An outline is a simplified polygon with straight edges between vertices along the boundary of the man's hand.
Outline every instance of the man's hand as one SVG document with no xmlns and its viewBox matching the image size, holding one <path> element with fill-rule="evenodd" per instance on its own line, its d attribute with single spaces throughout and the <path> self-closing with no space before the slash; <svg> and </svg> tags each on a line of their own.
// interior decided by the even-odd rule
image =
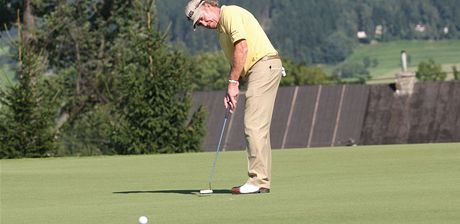
<svg viewBox="0 0 460 224">
<path fill-rule="evenodd" d="M 247 56 L 248 48 L 246 39 L 242 39 L 234 42 L 234 48 L 233 59 L 229 76 L 229 80 L 228 89 L 227 93 L 224 99 L 224 104 L 227 109 L 232 113 L 236 110 L 238 94 L 239 94 L 239 83 L 238 81 L 240 76 L 243 71 Z"/>
<path fill-rule="evenodd" d="M 227 93 L 224 99 L 224 104 L 225 108 L 229 109 L 232 114 L 236 109 L 237 105 L 237 101 L 239 92 L 239 83 L 236 81 L 231 81 L 233 82 L 229 82 L 228 87 Z"/>
</svg>

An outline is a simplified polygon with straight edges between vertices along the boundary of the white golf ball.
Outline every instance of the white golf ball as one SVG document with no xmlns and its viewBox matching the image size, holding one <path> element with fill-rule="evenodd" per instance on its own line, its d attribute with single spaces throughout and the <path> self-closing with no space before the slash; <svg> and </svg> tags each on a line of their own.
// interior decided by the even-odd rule
<svg viewBox="0 0 460 224">
<path fill-rule="evenodd" d="M 146 216 L 143 216 L 139 217 L 139 221 L 138 219 L 139 223 L 140 224 L 147 224 L 148 222 L 148 218 Z"/>
</svg>

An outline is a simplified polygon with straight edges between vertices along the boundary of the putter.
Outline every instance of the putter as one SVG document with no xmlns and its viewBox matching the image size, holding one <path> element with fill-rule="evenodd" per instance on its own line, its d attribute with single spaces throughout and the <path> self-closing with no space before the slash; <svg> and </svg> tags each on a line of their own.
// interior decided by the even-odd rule
<svg viewBox="0 0 460 224">
<path fill-rule="evenodd" d="M 213 193 L 212 186 L 212 180 L 216 164 L 217 159 L 220 151 L 220 148 L 223 136 L 228 118 L 228 112 L 229 114 L 228 108 L 225 112 L 224 122 L 223 125 L 220 136 L 216 152 L 212 167 L 211 166 L 210 174 L 208 180 L 209 187 L 208 189 L 200 190 L 200 194 L 211 194 Z"/>
</svg>

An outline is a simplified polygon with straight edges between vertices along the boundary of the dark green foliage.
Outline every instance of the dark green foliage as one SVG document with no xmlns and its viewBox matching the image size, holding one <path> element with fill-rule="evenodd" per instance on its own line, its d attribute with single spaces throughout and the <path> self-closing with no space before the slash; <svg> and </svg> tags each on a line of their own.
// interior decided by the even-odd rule
<svg viewBox="0 0 460 224">
<path fill-rule="evenodd" d="M 17 19 L 16 9 L 19 8 L 21 9 L 21 13 L 24 6 L 24 1 L 22 0 L 0 0 L 0 27 L 3 29 L 4 24 L 5 26 L 9 27 L 13 24 L 11 23 L 16 23 Z"/>
<path fill-rule="evenodd" d="M 421 81 L 443 81 L 447 78 L 447 73 L 442 71 L 442 68 L 440 64 L 436 64 L 436 62 L 432 59 L 431 58 L 428 62 L 424 61 L 419 64 L 418 67 L 416 74 L 417 79 Z"/>
<path fill-rule="evenodd" d="M 119 154 L 173 153 L 196 151 L 200 150 L 200 140 L 204 135 L 202 128 L 204 115 L 201 109 L 188 121 L 188 112 L 191 107 L 191 65 L 182 54 L 167 47 L 165 43 L 165 37 L 159 32 L 154 30 L 150 19 L 153 12 L 153 6 L 149 0 L 142 5 L 135 5 L 136 13 L 132 15 L 132 23 L 122 32 L 126 32 L 115 43 L 114 52 L 116 56 L 114 73 L 119 81 L 116 88 L 120 90 L 120 100 L 117 104 L 117 109 L 121 115 L 120 121 L 114 124 L 114 131 L 110 143 Z"/>
<path fill-rule="evenodd" d="M 333 71 L 333 75 L 336 76 L 346 79 L 352 78 L 354 79 L 358 79 L 360 83 L 364 83 L 371 78 L 370 74 L 365 65 L 364 64 L 354 63 L 345 63 Z"/>
<path fill-rule="evenodd" d="M 291 60 L 283 60 L 283 66 L 286 68 L 287 76 L 282 78 L 280 85 L 283 86 L 306 85 L 328 84 L 333 83 L 337 83 L 338 81 L 333 79 L 326 74 L 320 67 L 312 65 L 307 65 L 303 63 L 297 63 Z"/>
<path fill-rule="evenodd" d="M 242 0 L 220 0 L 221 5 L 239 5 L 251 11 L 260 22 L 275 46 L 284 58 L 288 57 L 298 61 L 318 63 L 337 63 L 337 59 L 342 61 L 349 51 L 345 45 L 339 43 L 338 53 L 335 52 L 333 39 L 337 38 L 335 33 L 342 33 L 355 44 L 359 41 L 356 37 L 358 31 L 365 31 L 369 41 L 387 41 L 406 39 L 460 39 L 460 5 L 458 0 L 331 0 L 256 0 L 252 1 Z M 193 53 L 203 51 L 214 51 L 219 48 L 214 32 L 200 28 L 193 32 L 190 24 L 184 16 L 184 1 L 157 1 L 159 21 L 157 21 L 160 27 L 171 25 L 171 41 L 178 43 L 183 43 L 190 48 Z M 423 32 L 416 31 L 415 26 L 419 23 L 424 25 L 427 29 Z M 377 26 L 381 26 L 383 33 L 375 33 Z M 444 33 L 444 27 L 448 27 L 450 32 Z"/>
<path fill-rule="evenodd" d="M 369 68 L 370 68 L 371 64 L 371 60 L 369 56 L 367 56 L 363 58 L 363 64 L 366 69 Z"/>
<path fill-rule="evenodd" d="M 372 67 L 376 67 L 380 64 L 379 63 L 378 59 L 374 58 L 372 61 Z"/>
<path fill-rule="evenodd" d="M 191 114 L 191 63 L 179 52 L 167 46 L 164 34 L 155 30 L 153 25 L 154 13 L 154 0 L 125 1 L 121 0 L 101 1 L 84 0 L 78 1 L 70 1 L 61 0 L 53 3 L 37 27 L 36 47 L 46 53 L 49 64 L 42 63 L 41 71 L 47 71 L 47 77 L 37 90 L 43 100 L 37 103 L 34 92 L 18 96 L 25 102 L 20 102 L 8 97 L 11 93 L 2 93 L 0 121 L 2 157 L 12 157 L 54 155 L 62 156 L 71 155 L 129 154 L 150 153 L 165 153 L 199 151 L 204 133 L 204 112 L 202 108 Z M 26 111 L 29 115 L 25 118 L 15 118 L 18 109 L 7 109 L 15 103 L 28 106 Z M 39 143 L 49 131 L 53 131 L 48 139 L 57 141 L 57 148 Z M 11 148 L 4 147 L 6 143 L 26 146 L 22 150 L 29 152 L 13 154 Z M 40 102 L 50 100 L 49 107 L 39 107 Z M 45 4 L 46 0 L 34 1 L 34 6 Z M 13 93 L 21 93 L 22 86 L 14 89 Z M 15 128 L 18 136 L 6 131 Z M 24 83 L 40 83 L 38 82 L 25 80 Z M 21 138 L 21 134 L 27 137 L 16 141 L 12 140 Z M 24 139 L 35 142 L 29 145 Z M 14 118 L 16 123 L 8 121 Z"/>
<path fill-rule="evenodd" d="M 38 32 L 38 36 L 40 47 L 46 50 L 50 63 L 50 67 L 53 73 L 51 86 L 60 101 L 60 106 L 57 111 L 56 128 L 59 132 L 59 139 L 60 144 L 59 155 L 113 154 L 111 150 L 107 149 L 108 135 L 106 129 L 111 123 L 110 110 L 106 109 L 103 113 L 100 108 L 108 108 L 113 97 L 113 78 L 111 74 L 113 57 L 111 53 L 111 43 L 117 33 L 114 27 L 118 27 L 113 17 L 106 16 L 112 14 L 117 15 L 112 7 L 122 7 L 127 5 L 116 1 L 95 2 L 90 0 L 83 0 L 70 3 L 63 1 L 58 1 L 52 11 L 44 17 L 43 23 Z"/>
<path fill-rule="evenodd" d="M 378 63 L 378 59 L 374 58 L 373 59 L 368 56 L 365 56 L 363 59 L 363 65 L 365 69 L 368 69 L 372 67 L 377 67 L 379 62 Z M 409 55 L 408 60 L 410 57 Z M 410 64 L 409 61 L 408 63 Z"/>
<path fill-rule="evenodd" d="M 19 10 L 19 19 L 22 24 L 26 24 L 25 13 L 25 9 L 28 2 L 31 8 L 31 12 L 33 13 L 33 16 L 40 17 L 45 15 L 50 12 L 54 8 L 57 3 L 57 0 L 0 0 L 0 30 L 6 27 L 8 29 L 12 27 L 17 23 L 18 19 L 17 15 L 17 10 Z M 2 34 L 0 31 L 0 38 Z"/>
<path fill-rule="evenodd" d="M 353 53 L 354 41 L 343 33 L 334 33 L 327 38 L 321 50 L 322 54 L 322 59 L 316 62 L 323 62 L 329 64 L 335 64 L 345 60 L 349 55 Z"/>
<path fill-rule="evenodd" d="M 71 125 L 64 125 L 63 130 L 59 137 L 59 141 L 61 145 L 56 155 L 63 156 L 75 155 L 80 156 L 103 155 L 113 155 L 117 152 L 109 145 L 109 139 L 112 133 L 112 127 L 111 123 L 116 122 L 115 115 L 112 113 L 113 109 L 108 105 L 99 105 L 78 117 L 78 119 Z"/>
<path fill-rule="evenodd" d="M 223 53 L 219 51 L 214 53 L 202 53 L 198 54 L 193 58 L 192 73 L 192 81 L 194 90 L 222 90 L 227 88 L 228 82 L 228 77 L 230 66 Z"/>
<path fill-rule="evenodd" d="M 453 72 L 454 80 L 460 80 L 460 71 L 458 71 L 456 66 L 453 66 L 452 68 Z"/>
<path fill-rule="evenodd" d="M 204 123 L 205 123 L 206 112 L 203 106 L 200 106 L 193 114 L 190 121 L 186 126 L 184 131 L 182 131 L 179 137 L 183 142 L 181 147 L 190 152 L 194 152 L 201 151 L 202 142 L 205 135 L 206 131 Z"/>
<path fill-rule="evenodd" d="M 20 41 L 19 46 L 20 65 L 17 74 L 18 81 L 16 85 L 8 87 L 6 91 L 0 90 L 0 112 L 0 158 L 37 157 L 44 157 L 54 155 L 56 148 L 54 142 L 54 137 L 52 103 L 48 101 L 43 89 L 43 69 L 46 64 L 42 54 L 36 51 L 32 46 Z"/>
<path fill-rule="evenodd" d="M 227 79 L 229 66 L 221 51 L 217 53 L 203 53 L 195 55 L 193 62 L 192 69 L 193 89 L 201 91 L 214 90 L 222 90 L 226 88 L 228 83 Z M 308 85 L 342 83 L 341 78 L 336 76 L 330 77 L 318 66 L 297 62 L 287 59 L 283 59 L 283 66 L 287 72 L 287 76 L 282 78 L 280 85 L 283 86 Z M 245 88 L 244 79 L 240 81 L 241 89 Z"/>
</svg>

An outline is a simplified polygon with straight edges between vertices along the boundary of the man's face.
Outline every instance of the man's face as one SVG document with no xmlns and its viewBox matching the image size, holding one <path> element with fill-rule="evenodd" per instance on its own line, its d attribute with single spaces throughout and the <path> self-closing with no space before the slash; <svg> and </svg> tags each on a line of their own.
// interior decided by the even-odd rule
<svg viewBox="0 0 460 224">
<path fill-rule="evenodd" d="M 196 24 L 197 26 L 201 26 L 210 29 L 216 29 L 218 25 L 219 20 L 219 16 L 216 12 L 216 11 L 211 9 L 213 8 L 206 4 L 205 3 L 202 7 L 202 12 L 201 16 L 198 20 Z"/>
</svg>

